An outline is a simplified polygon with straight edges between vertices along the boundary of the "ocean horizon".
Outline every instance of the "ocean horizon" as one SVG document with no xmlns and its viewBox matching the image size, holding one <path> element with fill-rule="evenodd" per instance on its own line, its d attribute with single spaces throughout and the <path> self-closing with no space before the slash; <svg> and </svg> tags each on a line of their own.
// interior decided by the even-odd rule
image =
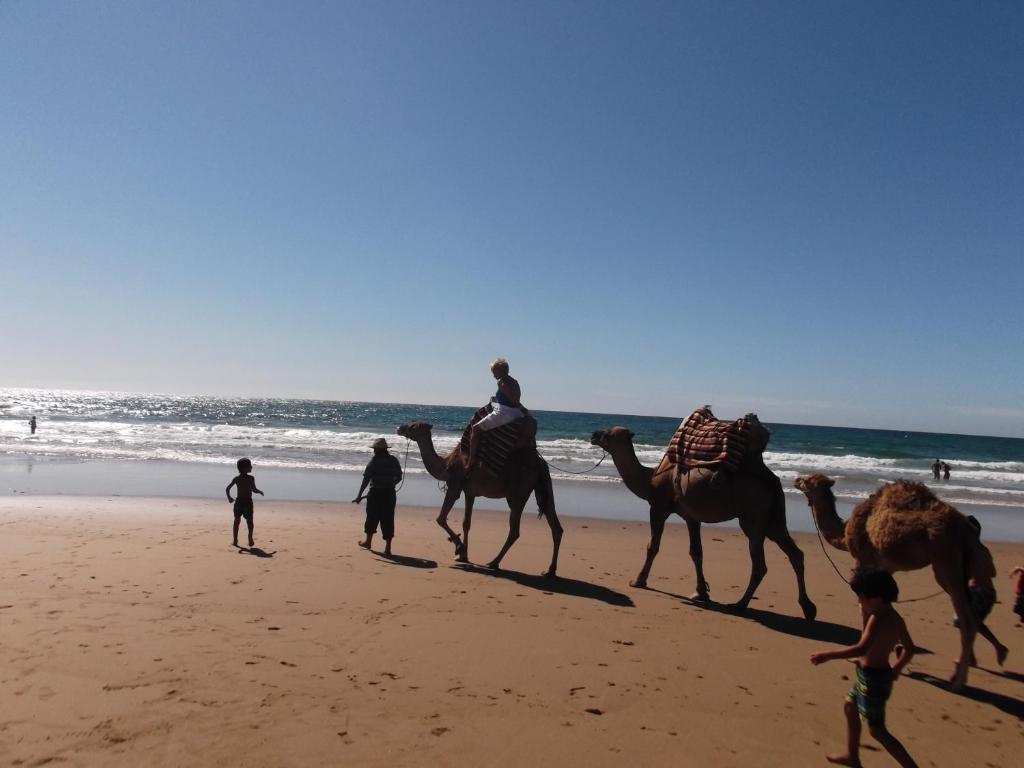
<svg viewBox="0 0 1024 768">
<path fill-rule="evenodd" d="M 230 473 L 238 457 L 248 456 L 262 475 L 270 471 L 290 477 L 315 476 L 361 472 L 372 452 L 369 444 L 378 437 L 385 437 L 402 461 L 419 500 L 404 503 L 429 503 L 436 492 L 415 448 L 394 433 L 399 424 L 420 419 L 433 423 L 435 446 L 441 454 L 453 448 L 475 407 L 276 398 L 240 398 L 9 388 L 0 390 L 0 453 L 10 479 L 27 463 L 37 470 L 32 492 L 47 492 L 38 470 L 44 467 L 54 493 L 78 492 L 79 485 L 62 482 L 58 467 L 75 463 L 161 467 L 184 479 L 188 469 L 214 468 Z M 838 501 L 851 507 L 886 482 L 901 478 L 925 482 L 945 501 L 970 513 L 980 508 L 996 514 L 1015 532 L 1024 518 L 1024 439 L 998 437 L 778 423 L 762 412 L 761 419 L 772 432 L 764 461 L 781 479 L 790 502 L 804 498 L 792 485 L 798 475 L 821 472 L 835 479 Z M 643 464 L 656 466 L 680 421 L 703 403 L 696 403 L 677 416 L 647 416 L 561 411 L 530 410 L 538 420 L 538 451 L 550 463 L 555 484 L 585 494 L 591 507 L 621 481 L 609 457 L 599 464 L 604 452 L 588 443 L 593 431 L 619 424 L 633 430 L 637 456 Z M 639 502 L 625 506 L 616 494 L 621 519 L 646 518 L 646 508 Z M 933 482 L 930 466 L 937 457 L 951 466 L 950 480 Z M 33 415 L 39 420 L 37 433 L 30 436 L 27 421 Z M 132 494 L 145 495 L 145 482 L 131 484 Z M 205 485 L 191 493 L 182 488 L 180 495 L 209 495 Z M 0 493 L 23 492 L 13 480 Z M 744 414 L 715 412 L 718 418 L 732 420 Z M 559 501 L 560 512 L 571 514 L 565 501 Z M 110 484 L 102 492 L 121 492 Z"/>
</svg>

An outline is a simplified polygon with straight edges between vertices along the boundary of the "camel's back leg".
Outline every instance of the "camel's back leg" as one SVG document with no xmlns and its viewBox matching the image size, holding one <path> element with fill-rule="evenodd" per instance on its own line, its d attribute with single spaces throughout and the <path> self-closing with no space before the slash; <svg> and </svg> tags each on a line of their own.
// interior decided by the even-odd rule
<svg viewBox="0 0 1024 768">
<path fill-rule="evenodd" d="M 798 588 L 798 601 L 803 611 L 804 617 L 809 620 L 814 620 L 817 612 L 816 606 L 809 597 L 806 590 L 804 560 L 804 555 L 791 536 L 783 520 L 781 525 L 777 524 L 773 525 L 767 533 L 768 538 L 778 545 L 790 562 L 796 576 Z"/>
<path fill-rule="evenodd" d="M 557 564 L 560 545 L 563 534 L 563 529 L 558 518 L 555 506 L 553 490 L 550 474 L 547 463 L 541 460 L 534 485 L 534 493 L 538 506 L 541 515 L 545 517 L 550 527 L 553 544 L 552 558 L 548 570 L 541 575 L 553 578 L 557 573 Z"/>
<path fill-rule="evenodd" d="M 663 535 L 665 523 L 670 512 L 663 509 L 658 505 L 652 503 L 649 510 L 650 518 L 650 541 L 646 553 L 644 565 L 635 580 L 630 583 L 631 587 L 646 588 L 648 579 L 654 560 L 660 549 L 660 543 Z"/>
</svg>

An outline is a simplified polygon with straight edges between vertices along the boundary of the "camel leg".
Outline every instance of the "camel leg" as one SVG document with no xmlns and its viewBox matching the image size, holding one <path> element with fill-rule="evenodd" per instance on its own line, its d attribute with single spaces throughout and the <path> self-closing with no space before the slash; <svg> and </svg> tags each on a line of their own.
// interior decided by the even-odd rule
<svg viewBox="0 0 1024 768">
<path fill-rule="evenodd" d="M 803 611 L 805 619 L 812 620 L 816 619 L 817 608 L 809 597 L 806 590 L 804 564 L 804 555 L 791 536 L 786 528 L 779 530 L 768 532 L 768 537 L 779 547 L 789 560 L 796 576 L 798 587 L 798 601 Z"/>
<path fill-rule="evenodd" d="M 469 535 L 471 526 L 473 506 L 476 497 L 471 494 L 467 493 L 464 496 L 464 516 L 462 528 L 463 532 L 461 551 L 457 550 L 457 561 L 464 563 L 470 562 L 468 557 Z"/>
<path fill-rule="evenodd" d="M 500 568 L 501 561 L 511 547 L 520 536 L 520 524 L 525 502 L 524 503 L 515 505 L 510 511 L 509 532 L 506 541 L 496 557 L 486 566 L 496 570 Z"/>
<path fill-rule="evenodd" d="M 455 553 L 456 557 L 461 555 L 464 545 L 458 534 L 449 526 L 447 521 L 449 513 L 461 494 L 461 487 L 455 484 L 449 483 L 444 501 L 438 517 L 436 520 L 439 526 L 443 528 L 448 535 L 449 540 L 455 545 Z"/>
<path fill-rule="evenodd" d="M 949 595 L 952 601 L 954 610 L 959 620 L 959 628 L 961 639 L 961 652 L 956 664 L 954 673 L 950 680 L 954 691 L 961 691 L 965 687 L 970 663 L 974 657 L 973 646 L 977 631 L 977 625 L 967 592 L 966 579 L 963 569 L 963 558 L 958 549 L 953 549 L 951 556 L 933 557 L 932 567 L 937 582 Z"/>
<path fill-rule="evenodd" d="M 690 543 L 689 552 L 696 571 L 697 589 L 691 597 L 691 601 L 710 602 L 709 586 L 705 579 L 703 568 L 703 554 L 700 521 L 688 517 L 684 517 L 688 530 Z"/>
<path fill-rule="evenodd" d="M 749 531 L 741 519 L 741 526 L 748 537 L 749 552 L 751 561 L 751 572 L 748 585 L 742 597 L 729 607 L 733 610 L 739 612 L 745 610 L 767 572 L 764 548 L 764 533 L 760 531 Z"/>
<path fill-rule="evenodd" d="M 552 559 L 548 569 L 540 575 L 553 579 L 557 574 L 557 563 L 561 540 L 563 535 L 563 529 L 554 510 L 552 509 L 544 513 L 551 530 L 553 545 Z"/>
<path fill-rule="evenodd" d="M 646 588 L 651 568 L 660 548 L 660 543 L 668 514 L 657 508 L 652 504 L 650 508 L 650 522 L 651 538 L 647 549 L 645 562 L 635 581 L 630 582 L 630 586 L 638 588 Z"/>
</svg>

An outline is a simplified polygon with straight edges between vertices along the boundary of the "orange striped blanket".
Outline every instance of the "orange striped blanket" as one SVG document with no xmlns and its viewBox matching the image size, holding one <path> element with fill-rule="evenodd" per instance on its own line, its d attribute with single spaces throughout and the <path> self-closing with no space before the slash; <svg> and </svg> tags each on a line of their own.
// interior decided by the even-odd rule
<svg viewBox="0 0 1024 768">
<path fill-rule="evenodd" d="M 762 452 L 767 443 L 768 432 L 760 423 L 755 414 L 749 414 L 734 422 L 721 421 L 715 418 L 708 405 L 696 410 L 682 422 L 671 440 L 666 453 L 671 464 L 688 469 L 702 467 L 724 466 L 733 470 L 737 468 L 748 451 Z"/>
<path fill-rule="evenodd" d="M 477 457 L 478 462 L 494 475 L 500 476 L 506 464 L 508 457 L 518 444 L 526 419 L 518 419 L 513 422 L 491 430 L 485 431 L 480 435 Z M 463 433 L 460 443 L 461 449 L 466 455 L 469 451 L 470 433 L 471 427 L 492 411 L 492 407 L 490 402 L 476 411 Z"/>
</svg>

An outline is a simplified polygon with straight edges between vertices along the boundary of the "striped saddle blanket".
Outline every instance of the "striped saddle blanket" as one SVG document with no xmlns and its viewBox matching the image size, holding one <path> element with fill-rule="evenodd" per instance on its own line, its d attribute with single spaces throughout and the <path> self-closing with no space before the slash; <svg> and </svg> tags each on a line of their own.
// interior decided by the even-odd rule
<svg viewBox="0 0 1024 768">
<path fill-rule="evenodd" d="M 682 422 L 671 440 L 666 453 L 671 464 L 687 469 L 720 466 L 735 470 L 739 465 L 748 451 L 762 452 L 767 444 L 768 432 L 761 424 L 755 414 L 749 414 L 734 422 L 721 421 L 715 418 L 708 405 L 696 410 Z"/>
<path fill-rule="evenodd" d="M 476 461 L 495 476 L 500 476 L 505 467 L 508 457 L 518 445 L 526 419 L 518 419 L 513 422 L 481 433 Z M 487 404 L 476 411 L 463 433 L 460 443 L 461 450 L 468 455 L 471 427 L 492 411 L 491 405 Z"/>
</svg>

